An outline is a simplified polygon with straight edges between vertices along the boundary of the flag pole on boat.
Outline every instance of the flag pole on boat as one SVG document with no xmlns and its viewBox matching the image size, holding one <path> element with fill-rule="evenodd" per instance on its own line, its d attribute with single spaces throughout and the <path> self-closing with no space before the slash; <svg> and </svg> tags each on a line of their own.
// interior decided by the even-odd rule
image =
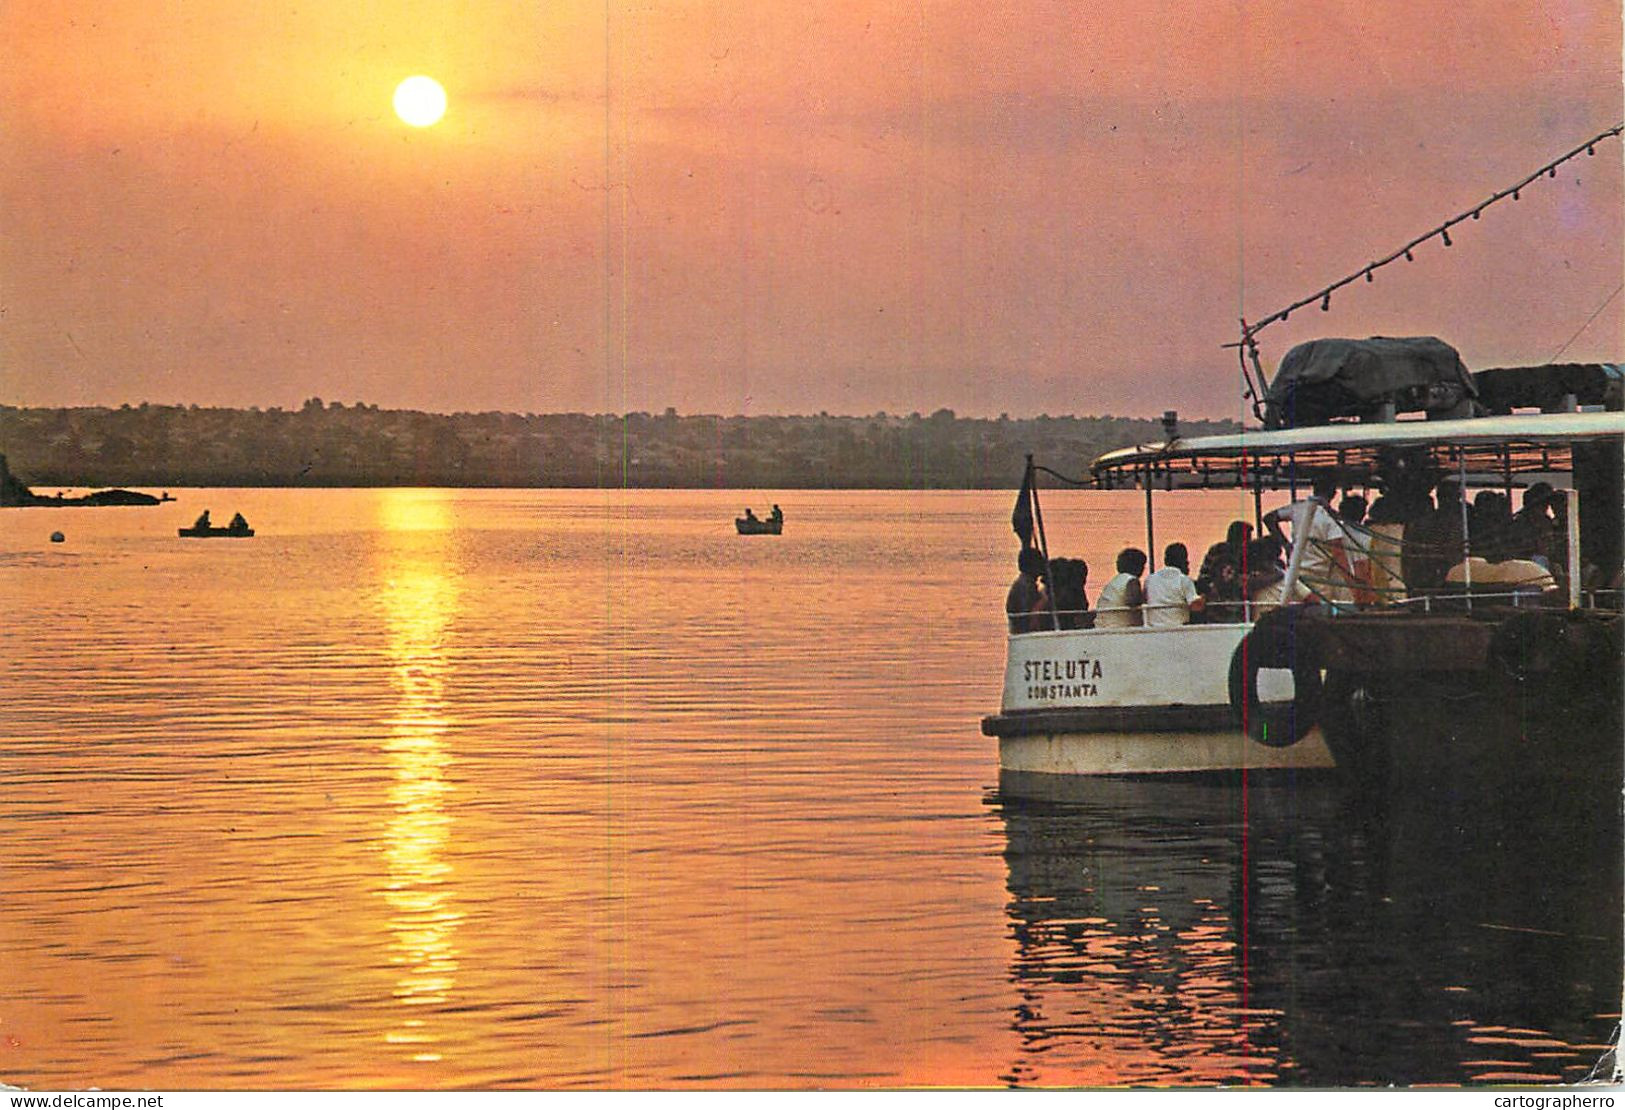
<svg viewBox="0 0 1625 1110">
<path fill-rule="evenodd" d="M 1043 558 L 1052 629 L 1059 630 L 1058 611 L 1056 605 L 1054 584 L 1036 488 L 1036 469 L 1032 454 L 1027 454 L 1022 486 L 1012 516 L 1012 527 L 1022 542 L 1023 550 L 1033 547 L 1034 526 L 1036 522 L 1038 543 L 1037 548 Z"/>
</svg>

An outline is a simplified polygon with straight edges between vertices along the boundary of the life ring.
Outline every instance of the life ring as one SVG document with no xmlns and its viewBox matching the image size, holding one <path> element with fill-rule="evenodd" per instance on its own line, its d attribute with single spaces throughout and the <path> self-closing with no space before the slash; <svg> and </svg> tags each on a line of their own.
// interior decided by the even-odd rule
<svg viewBox="0 0 1625 1110">
<path fill-rule="evenodd" d="M 1324 699 L 1320 652 L 1313 636 L 1300 635 L 1295 613 L 1285 609 L 1260 621 L 1243 639 L 1234 652 L 1229 671 L 1229 699 L 1232 710 L 1250 738 L 1268 747 L 1286 748 L 1301 740 L 1320 720 Z M 1258 693 L 1258 674 L 1261 669 L 1289 670 L 1293 676 L 1294 696 L 1290 702 L 1261 702 Z"/>
</svg>

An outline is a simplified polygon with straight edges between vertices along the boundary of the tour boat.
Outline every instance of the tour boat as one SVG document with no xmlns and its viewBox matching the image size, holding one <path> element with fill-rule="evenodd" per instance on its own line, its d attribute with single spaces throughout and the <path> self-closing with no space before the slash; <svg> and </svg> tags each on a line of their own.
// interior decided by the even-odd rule
<svg viewBox="0 0 1625 1110">
<path fill-rule="evenodd" d="M 1537 694 L 1536 716 L 1546 723 L 1578 713 L 1608 731 L 1606 746 L 1617 745 L 1620 629 L 1618 571 L 1624 415 L 1616 409 L 1329 425 L 1182 439 L 1172 427 L 1167 441 L 1114 451 L 1094 461 L 1090 485 L 1103 489 L 1139 487 L 1146 491 L 1148 533 L 1152 530 L 1155 489 L 1252 490 L 1257 518 L 1264 492 L 1307 487 L 1310 475 L 1333 474 L 1341 486 L 1375 487 L 1400 468 L 1508 491 L 1541 480 L 1565 488 L 1567 551 L 1561 554 L 1565 591 L 1540 595 L 1471 583 L 1364 604 L 1322 600 L 1307 581 L 1312 601 L 1258 612 L 1245 603 L 1239 621 L 1158 627 L 1051 629 L 1009 635 L 1001 710 L 983 720 L 983 732 L 998 738 L 1001 770 L 1017 775 L 1108 775 L 1330 767 L 1336 762 L 1386 773 L 1395 761 L 1390 738 L 1373 737 L 1367 725 L 1402 701 L 1460 716 L 1462 699 L 1506 711 L 1500 693 Z M 1293 596 L 1313 536 L 1309 530 L 1293 537 L 1282 596 Z M 1581 538 L 1586 537 L 1586 562 L 1601 564 L 1605 589 L 1583 589 Z M 1033 466 L 1022 491 L 1037 505 Z M 1618 365 L 1597 366 L 1603 375 L 1621 376 Z M 1461 562 L 1471 572 L 1470 536 Z"/>
<path fill-rule="evenodd" d="M 1454 348 L 1432 337 L 1314 340 L 1291 349 L 1268 381 L 1258 358 L 1258 332 L 1305 306 L 1330 307 L 1332 297 L 1436 239 L 1449 247 L 1451 230 L 1624 131 L 1618 124 L 1374 262 L 1253 324 L 1243 319 L 1235 351 L 1259 427 L 1231 435 L 1182 438 L 1173 412 L 1164 416 L 1164 441 L 1110 452 L 1095 460 L 1084 486 L 1145 490 L 1146 553 L 1154 562 L 1154 490 L 1251 490 L 1256 534 L 1263 535 L 1263 494 L 1286 492 L 1293 501 L 1316 480 L 1407 497 L 1444 477 L 1511 495 L 1538 482 L 1561 488 L 1562 513 L 1550 526 L 1565 548 L 1546 553 L 1545 590 L 1484 582 L 1508 560 L 1506 546 L 1475 556 L 1465 503 L 1454 540 L 1424 544 L 1420 520 L 1359 535 L 1309 498 L 1298 512 L 1278 596 L 1291 603 L 1227 612 L 1228 622 L 1154 627 L 1066 627 L 1062 612 L 1038 613 L 1039 629 L 1010 632 L 1000 708 L 981 725 L 999 744 L 1002 791 L 1039 793 L 1080 776 L 1332 768 L 1379 788 L 1405 778 L 1448 790 L 1511 770 L 1520 784 L 1547 777 L 1600 788 L 1617 806 L 1621 780 L 1622 627 L 1620 583 L 1625 456 L 1624 370 L 1614 363 L 1558 364 L 1468 372 Z M 1311 581 L 1304 568 L 1311 546 L 1341 550 L 1344 538 L 1364 544 L 1370 565 L 1384 564 L 1383 584 Z M 1049 560 L 1037 493 L 1038 474 L 1062 476 L 1029 460 L 1012 525 Z M 1405 556 L 1456 560 L 1460 581 L 1406 586 Z M 1323 575 L 1325 549 L 1312 564 Z"/>
</svg>

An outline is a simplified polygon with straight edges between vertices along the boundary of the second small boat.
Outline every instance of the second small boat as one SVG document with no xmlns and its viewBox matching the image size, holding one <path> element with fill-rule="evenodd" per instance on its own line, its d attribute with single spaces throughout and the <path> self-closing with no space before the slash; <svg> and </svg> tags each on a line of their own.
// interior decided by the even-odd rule
<svg viewBox="0 0 1625 1110">
<path fill-rule="evenodd" d="M 735 519 L 736 531 L 741 535 L 754 535 L 761 534 L 778 535 L 782 534 L 784 514 L 776 503 L 767 518 L 757 518 L 752 509 L 746 508 L 744 516 Z"/>
<path fill-rule="evenodd" d="M 226 527 L 213 525 L 209 518 L 209 513 L 206 509 L 192 526 L 178 529 L 178 535 L 183 538 L 244 538 L 253 537 L 255 533 L 241 513 L 236 513 Z"/>
</svg>

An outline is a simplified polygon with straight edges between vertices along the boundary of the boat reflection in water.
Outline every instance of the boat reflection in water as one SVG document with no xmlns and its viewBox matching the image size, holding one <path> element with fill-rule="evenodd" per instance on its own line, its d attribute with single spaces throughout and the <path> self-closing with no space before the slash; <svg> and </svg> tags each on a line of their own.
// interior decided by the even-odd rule
<svg viewBox="0 0 1625 1110">
<path fill-rule="evenodd" d="M 1524 796 L 1499 803 L 1466 797 L 1374 806 L 1323 780 L 1251 782 L 1092 779 L 1076 783 L 1075 799 L 1031 800 L 1036 783 L 1009 783 L 1007 774 L 996 802 L 1005 832 L 1018 1054 L 1003 1078 L 1012 1085 L 1294 1085 L 1327 1086 L 1574 1082 L 1613 1074 L 1622 962 L 1618 803 Z"/>
<path fill-rule="evenodd" d="M 451 758 L 443 742 L 449 725 L 445 700 L 443 639 L 456 606 L 456 585 L 441 548 L 449 531 L 449 510 L 431 491 L 391 491 L 383 506 L 385 529 L 382 605 L 388 632 L 388 649 L 398 701 L 383 744 L 392 776 L 387 798 L 393 812 L 382 838 L 386 875 L 382 895 L 390 910 L 388 921 L 397 973 L 394 996 L 404 1009 L 397 1027 L 384 1034 L 387 1042 L 400 1047 L 413 1062 L 434 1062 L 441 1058 L 437 1035 L 429 1023 L 433 1010 L 449 1001 L 459 963 L 455 935 L 463 916 L 453 903 L 452 866 L 445 858 L 453 830 L 446 803 L 452 788 L 446 777 Z"/>
</svg>

